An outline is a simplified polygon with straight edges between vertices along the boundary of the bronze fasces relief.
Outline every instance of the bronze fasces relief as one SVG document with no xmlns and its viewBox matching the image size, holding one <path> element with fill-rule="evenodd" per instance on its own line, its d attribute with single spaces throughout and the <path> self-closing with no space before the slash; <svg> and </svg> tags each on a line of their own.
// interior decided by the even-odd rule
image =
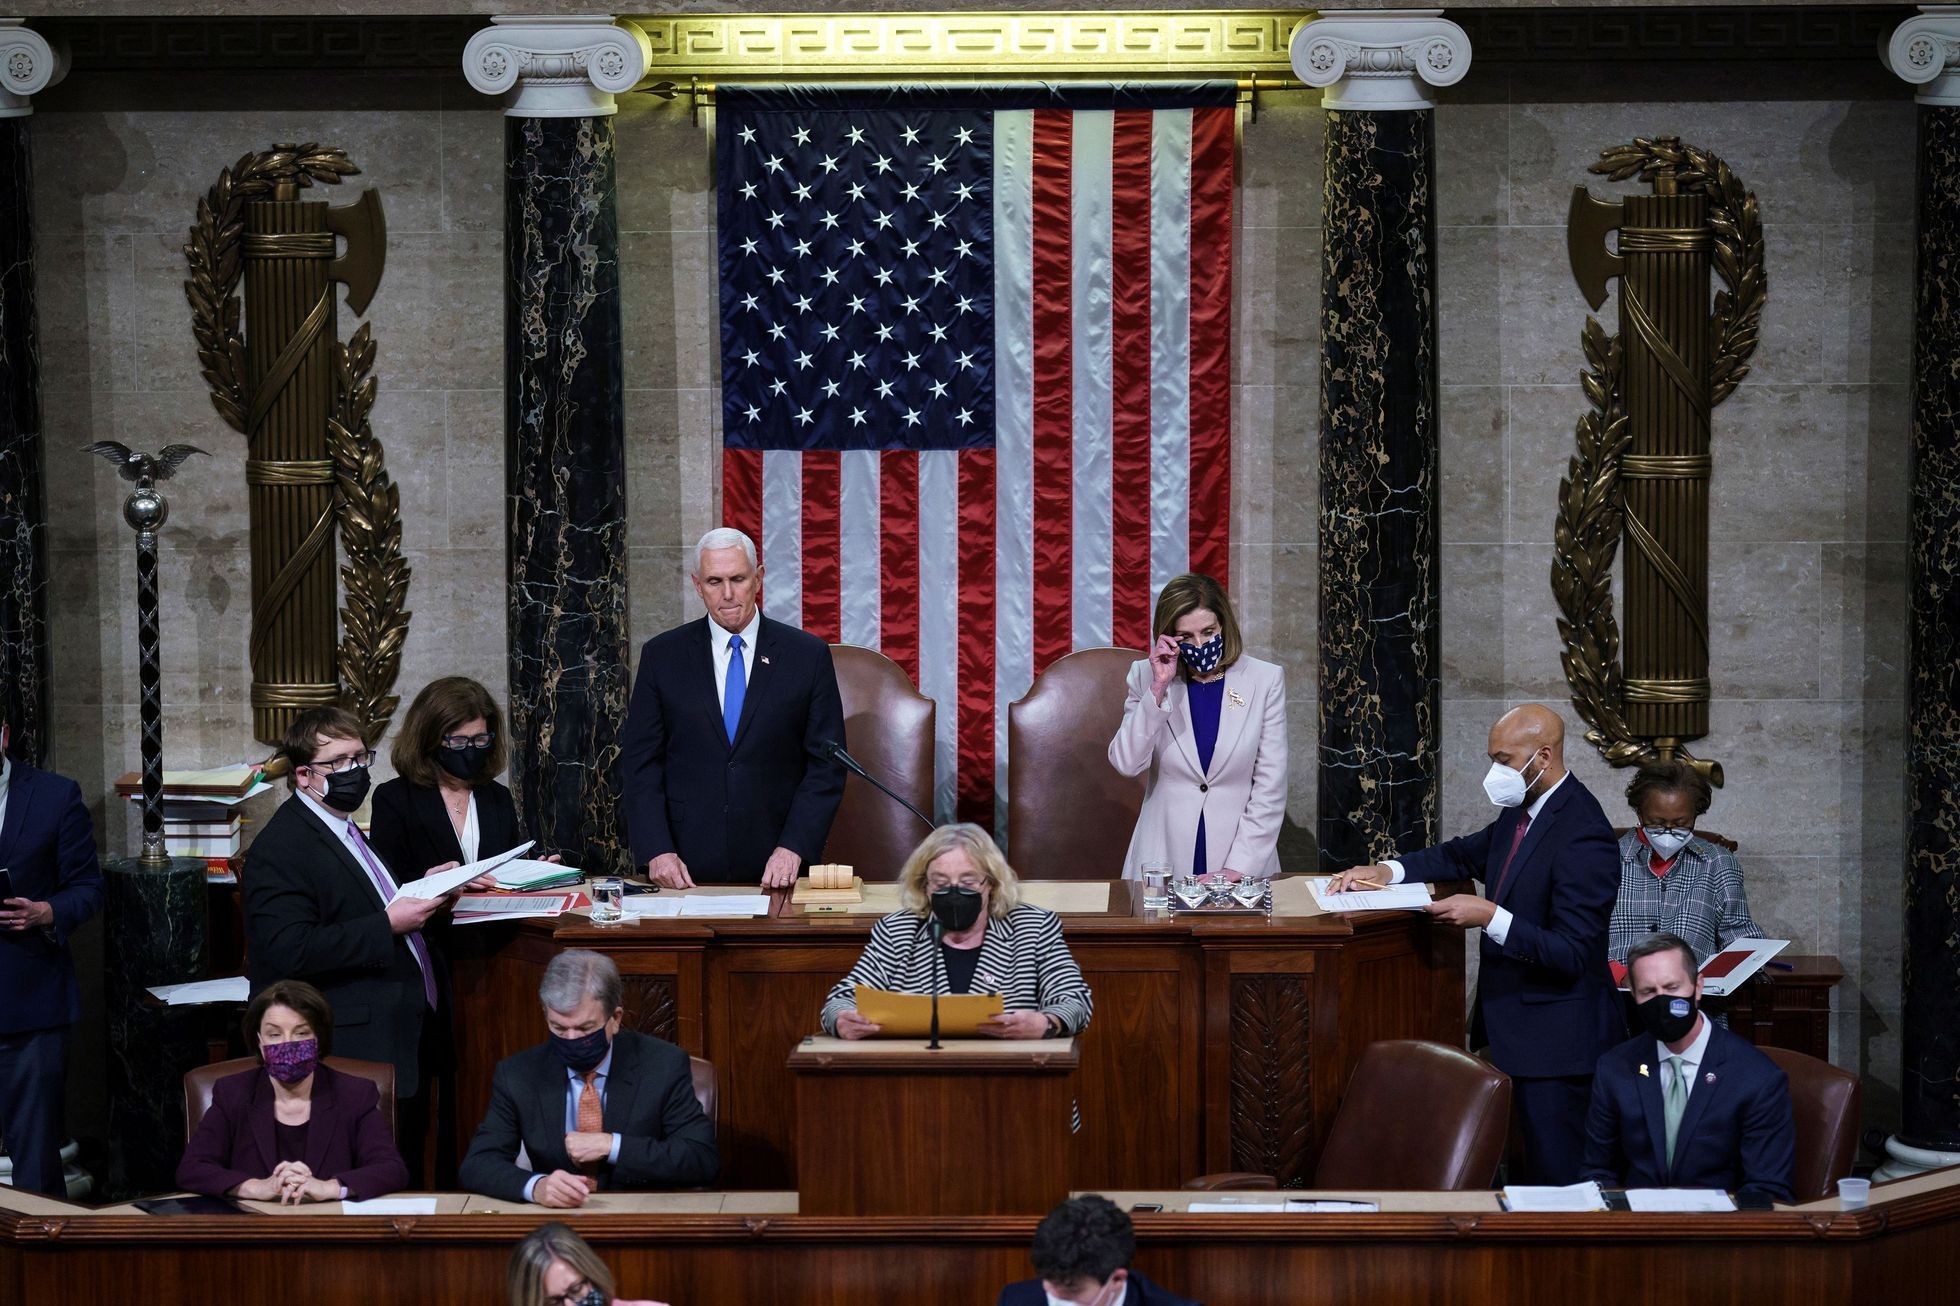
<svg viewBox="0 0 1960 1306">
<path fill-rule="evenodd" d="M 1710 415 L 1746 375 L 1756 344 L 1766 291 L 1761 220 L 1756 198 L 1718 156 L 1662 136 L 1607 149 L 1589 169 L 1615 182 L 1640 179 L 1652 192 L 1605 201 L 1576 186 L 1568 220 L 1568 246 L 1575 278 L 1594 310 L 1604 305 L 1611 281 L 1618 279 L 1619 333 L 1610 336 L 1591 315 L 1582 331 L 1588 408 L 1577 423 L 1575 453 L 1560 486 L 1551 581 L 1558 608 L 1563 668 L 1589 740 L 1614 767 L 1671 757 L 1689 761 L 1720 786 L 1720 764 L 1691 757 L 1686 745 L 1707 734 L 1710 697 L 1708 615 L 1708 489 L 1713 468 Z M 1624 621 L 1616 616 L 1611 568 L 1623 545 Z M 1617 253 L 1607 243 L 1618 232 Z"/>
<path fill-rule="evenodd" d="M 185 249 L 190 275 L 184 284 L 203 373 L 219 416 L 246 437 L 252 559 L 251 695 L 255 737 L 272 744 L 304 709 L 342 702 L 366 723 L 370 740 L 381 736 L 399 700 L 392 692 L 411 615 L 405 608 L 410 571 L 403 556 L 399 497 L 370 421 L 376 393 L 374 340 L 366 323 L 342 344 L 336 324 L 340 285 L 353 312 L 364 313 L 383 274 L 386 234 L 379 196 L 371 189 L 346 207 L 300 198 L 313 185 L 334 185 L 359 171 L 340 148 L 287 143 L 244 156 L 223 172 L 200 203 Z M 346 561 L 336 570 L 336 531 Z"/>
</svg>

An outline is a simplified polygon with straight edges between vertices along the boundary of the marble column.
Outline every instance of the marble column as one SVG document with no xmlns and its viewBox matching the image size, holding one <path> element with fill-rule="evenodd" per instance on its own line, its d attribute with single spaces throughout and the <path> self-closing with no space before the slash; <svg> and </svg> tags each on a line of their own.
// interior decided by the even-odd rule
<svg viewBox="0 0 1960 1306">
<path fill-rule="evenodd" d="M 1909 455 L 1909 585 L 1906 782 L 1909 803 L 1905 855 L 1901 1129 L 1885 1143 L 1889 1157 L 1882 1178 L 1960 1163 L 1960 955 L 1951 942 L 1960 934 L 1960 841 L 1953 823 L 1955 795 L 1960 793 L 1960 6 L 1932 7 L 1899 27 L 1883 50 L 1891 70 L 1918 86 L 1917 231 L 1912 409 Z"/>
<path fill-rule="evenodd" d="M 1300 29 L 1292 41 L 1292 64 L 1304 82 L 1326 88 L 1320 389 L 1319 684 L 1318 842 L 1321 867 L 1330 872 L 1436 842 L 1439 810 L 1439 463 L 1436 341 L 1433 122 L 1427 87 L 1460 81 L 1471 59 L 1467 37 L 1436 10 L 1405 10 L 1389 14 L 1327 14 Z"/>
<path fill-rule="evenodd" d="M 30 133 L 31 96 L 59 79 L 66 66 L 63 54 L 16 19 L 0 19 L 0 718 L 10 725 L 10 755 L 34 766 L 46 762 L 50 674 L 46 608 L 45 501 L 35 301 Z"/>
<path fill-rule="evenodd" d="M 630 89 L 644 73 L 649 49 L 643 32 L 605 17 L 557 18 L 498 18 L 465 47 L 464 72 L 476 90 L 506 98 L 506 393 L 510 777 L 523 830 L 587 872 L 617 873 L 627 868 L 620 798 L 619 745 L 628 699 L 627 549 L 619 259 L 613 125 L 614 95 Z"/>
</svg>

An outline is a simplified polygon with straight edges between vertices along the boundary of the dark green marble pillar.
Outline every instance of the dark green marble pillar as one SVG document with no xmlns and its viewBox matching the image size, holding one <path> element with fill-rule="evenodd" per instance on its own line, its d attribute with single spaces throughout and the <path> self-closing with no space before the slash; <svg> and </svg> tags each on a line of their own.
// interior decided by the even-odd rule
<svg viewBox="0 0 1960 1306">
<path fill-rule="evenodd" d="M 28 765 L 41 766 L 46 756 L 49 704 L 46 590 L 44 465 L 36 326 L 29 117 L 0 117 L 0 718 L 10 725 L 10 754 Z"/>
<path fill-rule="evenodd" d="M 628 702 L 626 501 L 614 131 L 610 116 L 508 118 L 506 211 L 507 273 L 506 364 L 511 778 L 523 830 L 547 850 L 594 874 L 625 870 L 620 811 L 619 738 Z"/>
<path fill-rule="evenodd" d="M 1917 265 L 1909 492 L 1909 596 L 1906 778 L 1909 808 L 1906 844 L 1903 1004 L 1903 1127 L 1887 1147 L 1908 1165 L 1952 1164 L 1960 1152 L 1960 950 L 1960 837 L 1956 831 L 1956 802 L 1960 802 L 1960 107 L 1925 104 L 1919 108 Z"/>
<path fill-rule="evenodd" d="M 1321 867 L 1331 872 L 1436 843 L 1438 819 L 1439 576 L 1436 321 L 1434 298 L 1433 126 L 1428 109 L 1328 112 L 1323 210 L 1320 400 L 1319 684 L 1318 829 Z"/>
</svg>

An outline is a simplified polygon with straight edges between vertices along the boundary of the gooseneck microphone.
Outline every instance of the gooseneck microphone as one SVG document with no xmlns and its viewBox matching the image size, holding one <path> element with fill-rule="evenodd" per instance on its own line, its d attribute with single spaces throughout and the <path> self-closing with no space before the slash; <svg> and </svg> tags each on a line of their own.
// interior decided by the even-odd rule
<svg viewBox="0 0 1960 1306">
<path fill-rule="evenodd" d="M 840 763 L 848 770 L 866 781 L 917 817 L 929 830 L 938 829 L 937 823 L 921 811 L 905 798 L 870 773 L 848 753 L 842 744 L 833 740 L 826 740 L 819 745 L 823 753 Z"/>
</svg>

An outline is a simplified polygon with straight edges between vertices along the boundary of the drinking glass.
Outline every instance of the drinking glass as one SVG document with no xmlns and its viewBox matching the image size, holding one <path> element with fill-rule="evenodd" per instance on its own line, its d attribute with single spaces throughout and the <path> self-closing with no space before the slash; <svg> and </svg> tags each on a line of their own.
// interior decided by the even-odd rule
<svg viewBox="0 0 1960 1306">
<path fill-rule="evenodd" d="M 596 882 L 592 889 L 591 919 L 594 925 L 603 926 L 617 925 L 623 921 L 624 886 L 618 878 L 608 878 Z"/>
<path fill-rule="evenodd" d="M 1169 904 L 1169 885 L 1172 873 L 1171 866 L 1166 862 L 1154 861 L 1142 863 L 1141 874 L 1144 887 L 1143 904 L 1147 909 L 1161 909 Z"/>
</svg>

